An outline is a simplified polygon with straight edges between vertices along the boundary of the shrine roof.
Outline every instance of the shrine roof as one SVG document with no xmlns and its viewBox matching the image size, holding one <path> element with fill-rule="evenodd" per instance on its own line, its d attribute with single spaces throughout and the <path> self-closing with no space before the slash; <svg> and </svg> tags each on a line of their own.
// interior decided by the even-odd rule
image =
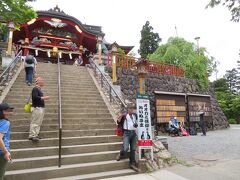
<svg viewBox="0 0 240 180">
<path fill-rule="evenodd" d="M 60 7 L 59 9 L 57 5 L 54 9 L 51 9 L 47 11 L 37 11 L 38 16 L 47 16 L 49 17 L 63 19 L 68 20 L 73 22 L 79 26 L 84 30 L 84 31 L 96 36 L 100 33 L 102 33 L 102 27 L 100 26 L 98 26 L 83 24 L 81 21 L 74 17 L 67 14 L 63 11 L 60 10 Z"/>
</svg>

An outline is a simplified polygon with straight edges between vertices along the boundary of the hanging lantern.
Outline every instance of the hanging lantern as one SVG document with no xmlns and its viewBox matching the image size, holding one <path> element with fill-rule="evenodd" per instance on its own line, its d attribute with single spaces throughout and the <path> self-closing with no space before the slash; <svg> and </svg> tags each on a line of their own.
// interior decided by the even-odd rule
<svg viewBox="0 0 240 180">
<path fill-rule="evenodd" d="M 50 51 L 47 51 L 47 54 L 50 59 L 51 56 Z"/>
<path fill-rule="evenodd" d="M 69 55 L 70 59 L 72 59 L 72 54 L 70 52 Z"/>
<path fill-rule="evenodd" d="M 62 59 L 62 52 L 60 52 L 58 54 L 60 59 L 61 57 Z"/>
<path fill-rule="evenodd" d="M 38 50 L 36 48 L 35 53 L 35 55 L 38 56 Z"/>
<path fill-rule="evenodd" d="M 52 54 L 54 57 L 57 57 L 58 53 L 58 48 L 57 47 L 53 47 Z"/>
<path fill-rule="evenodd" d="M 79 50 L 80 54 L 82 54 L 84 49 L 82 45 L 80 45 Z"/>
</svg>

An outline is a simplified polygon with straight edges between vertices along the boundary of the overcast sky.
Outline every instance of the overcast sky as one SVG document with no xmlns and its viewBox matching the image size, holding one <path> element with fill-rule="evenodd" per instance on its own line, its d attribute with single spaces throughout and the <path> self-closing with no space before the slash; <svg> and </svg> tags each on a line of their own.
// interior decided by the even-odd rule
<svg viewBox="0 0 240 180">
<path fill-rule="evenodd" d="M 108 42 L 116 42 L 122 45 L 135 45 L 134 52 L 136 53 L 139 46 L 140 36 L 140 32 L 147 19 L 153 27 L 155 32 L 158 32 L 164 43 L 172 36 L 176 36 L 175 24 L 177 28 L 178 36 L 182 37 L 189 41 L 196 43 L 194 38 L 198 36 L 200 37 L 199 43 L 201 47 L 206 47 L 211 56 L 215 57 L 220 62 L 218 78 L 224 75 L 226 70 L 236 67 L 236 61 L 240 59 L 238 54 L 240 47 L 240 23 L 235 23 L 230 21 L 230 14 L 226 8 L 220 6 L 212 9 L 204 9 L 210 0 L 35 0 L 37 1 L 31 4 L 35 10 L 47 10 L 56 6 L 56 4 L 66 13 L 77 18 L 83 23 L 102 26 L 105 38 Z M 211 78 L 211 81 L 217 77 L 215 73 Z"/>
</svg>

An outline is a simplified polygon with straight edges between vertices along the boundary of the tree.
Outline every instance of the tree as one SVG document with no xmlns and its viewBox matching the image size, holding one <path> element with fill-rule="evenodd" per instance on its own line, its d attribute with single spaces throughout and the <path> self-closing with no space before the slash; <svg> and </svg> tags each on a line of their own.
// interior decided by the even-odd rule
<svg viewBox="0 0 240 180">
<path fill-rule="evenodd" d="M 23 23 L 25 23 L 29 21 L 37 16 L 35 11 L 28 5 L 27 4 L 28 1 L 35 1 L 33 0 L 1 0 L 0 3 L 0 12 L 2 21 L 6 22 L 10 22 L 10 21 L 14 22 L 15 25 L 18 26 Z"/>
<path fill-rule="evenodd" d="M 238 91 L 237 82 L 238 77 L 238 73 L 237 69 L 233 68 L 232 70 L 227 70 L 225 76 L 224 76 L 226 80 L 229 87 L 229 89 L 232 93 L 236 93 Z"/>
<path fill-rule="evenodd" d="M 142 56 L 140 57 L 146 59 L 149 54 L 152 54 L 158 47 L 160 41 L 161 43 L 161 39 L 158 34 L 153 32 L 153 28 L 147 20 L 141 31 L 140 50 L 139 48 L 138 53 Z"/>
<path fill-rule="evenodd" d="M 208 3 L 207 7 L 214 7 L 221 4 L 222 5 L 228 8 L 231 13 L 232 19 L 231 17 L 231 21 L 238 22 L 239 22 L 240 18 L 240 0 L 210 0 L 209 5 Z"/>
<path fill-rule="evenodd" d="M 221 78 L 213 82 L 213 86 L 215 91 L 222 92 L 228 92 L 229 90 L 228 84 L 226 79 L 225 78 Z"/>
<path fill-rule="evenodd" d="M 212 72 L 216 69 L 216 64 L 214 58 L 208 55 L 208 53 L 205 48 L 199 48 L 193 43 L 189 42 L 182 38 L 176 37 L 170 37 L 167 43 L 160 46 L 157 49 L 154 53 L 148 56 L 148 57 L 151 61 L 162 62 L 181 66 L 185 71 L 185 76 L 188 78 L 198 80 L 200 87 L 205 88 L 209 87 L 208 86 L 208 76 L 210 76 Z"/>
</svg>

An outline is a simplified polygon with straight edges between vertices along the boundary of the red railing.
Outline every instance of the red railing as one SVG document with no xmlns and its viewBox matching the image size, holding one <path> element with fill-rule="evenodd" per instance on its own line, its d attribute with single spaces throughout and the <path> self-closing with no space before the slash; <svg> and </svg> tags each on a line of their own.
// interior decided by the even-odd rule
<svg viewBox="0 0 240 180">
<path fill-rule="evenodd" d="M 146 65 L 148 66 L 146 67 L 149 73 L 156 73 L 164 75 L 170 75 L 175 76 L 184 77 L 185 74 L 183 68 L 179 66 L 169 64 L 158 62 L 147 61 Z M 117 67 L 121 67 L 129 69 L 129 68 L 133 68 L 136 64 L 137 61 L 141 59 L 139 58 L 131 57 L 131 56 L 115 54 L 116 58 L 116 63 Z M 107 62 L 107 66 L 112 66 L 112 59 L 113 54 L 108 54 Z"/>
</svg>

